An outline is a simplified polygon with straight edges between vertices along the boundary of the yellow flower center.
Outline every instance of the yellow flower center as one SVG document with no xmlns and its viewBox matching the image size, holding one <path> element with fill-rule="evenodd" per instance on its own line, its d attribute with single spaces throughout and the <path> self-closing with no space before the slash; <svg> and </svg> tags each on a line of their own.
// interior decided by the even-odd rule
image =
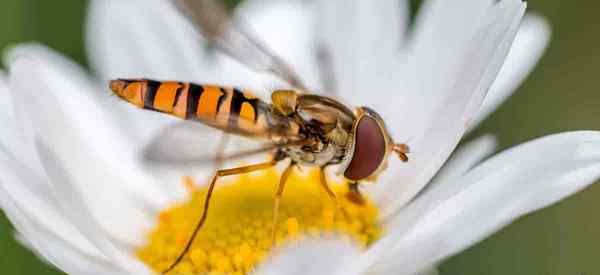
<svg viewBox="0 0 600 275">
<path fill-rule="evenodd" d="M 279 179 L 279 174 L 274 168 L 229 179 L 223 177 L 218 184 L 213 194 L 207 219 L 187 254 L 170 274 L 247 274 L 268 255 L 272 248 L 272 225 L 275 188 Z M 380 236 L 381 230 L 377 218 L 378 211 L 372 202 L 365 198 L 365 203 L 361 205 L 351 202 L 347 197 L 348 188 L 341 184 L 330 184 L 337 197 L 341 208 L 348 214 L 344 216 L 319 183 L 319 171 L 312 169 L 306 173 L 293 173 L 289 178 L 281 201 L 276 236 L 276 246 L 283 245 L 296 241 L 304 236 L 315 237 L 324 236 L 335 233 L 364 247 L 369 245 Z M 191 200 L 173 206 L 160 213 L 156 227 L 149 235 L 147 244 L 137 250 L 137 257 L 158 272 L 162 272 L 174 261 L 185 246 L 202 213 L 206 188 L 197 189 L 191 188 Z M 192 186 L 190 179 L 184 179 L 188 186 Z"/>
</svg>

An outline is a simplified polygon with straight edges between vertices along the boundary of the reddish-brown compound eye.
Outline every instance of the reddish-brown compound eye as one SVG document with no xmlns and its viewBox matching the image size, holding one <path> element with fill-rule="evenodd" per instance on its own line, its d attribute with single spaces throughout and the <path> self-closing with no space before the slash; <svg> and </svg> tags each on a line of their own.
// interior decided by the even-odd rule
<svg viewBox="0 0 600 275">
<path fill-rule="evenodd" d="M 384 159 L 386 152 L 386 138 L 380 126 L 374 118 L 367 116 L 362 116 L 358 122 L 355 134 L 354 153 L 352 158 L 344 173 L 344 175 L 347 179 L 355 181 L 361 180 L 369 177 L 379 168 Z"/>
</svg>

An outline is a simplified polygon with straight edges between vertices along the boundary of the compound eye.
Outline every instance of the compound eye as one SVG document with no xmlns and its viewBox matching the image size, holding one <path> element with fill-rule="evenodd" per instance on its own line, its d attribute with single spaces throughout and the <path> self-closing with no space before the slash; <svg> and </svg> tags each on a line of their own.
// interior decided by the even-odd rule
<svg viewBox="0 0 600 275">
<path fill-rule="evenodd" d="M 344 175 L 347 179 L 355 181 L 361 180 L 369 177 L 378 169 L 384 160 L 386 153 L 386 138 L 383 132 L 383 130 L 374 118 L 367 116 L 363 116 L 357 123 L 355 134 L 354 149 L 354 154 L 349 164 L 344 173 Z"/>
</svg>

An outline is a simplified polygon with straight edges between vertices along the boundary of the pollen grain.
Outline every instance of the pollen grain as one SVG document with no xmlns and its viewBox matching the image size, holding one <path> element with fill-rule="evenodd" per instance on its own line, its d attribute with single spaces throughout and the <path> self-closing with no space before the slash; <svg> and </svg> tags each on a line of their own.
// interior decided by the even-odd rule
<svg viewBox="0 0 600 275">
<path fill-rule="evenodd" d="M 268 169 L 264 171 L 223 180 L 214 191 L 206 223 L 200 231 L 189 252 L 170 274 L 248 274 L 263 260 L 268 256 L 272 248 L 271 235 L 274 194 L 279 175 L 276 169 Z M 348 216 L 338 214 L 337 207 L 319 184 L 319 171 L 306 170 L 306 173 L 295 173 L 290 176 L 281 202 L 278 227 L 276 234 L 277 245 L 284 245 L 299 241 L 306 237 L 319 237 L 337 234 L 366 248 L 381 235 L 381 228 L 378 222 L 378 210 L 369 199 L 364 205 L 353 204 L 346 197 L 347 188 L 340 184 L 332 184 L 332 188 Z M 162 271 L 172 263 L 183 248 L 201 214 L 206 188 L 187 189 L 191 192 L 190 200 L 172 206 L 159 214 L 155 228 L 148 234 L 147 243 L 136 251 L 137 257 L 157 272 Z M 190 179 L 184 178 L 185 185 L 189 187 Z"/>
</svg>

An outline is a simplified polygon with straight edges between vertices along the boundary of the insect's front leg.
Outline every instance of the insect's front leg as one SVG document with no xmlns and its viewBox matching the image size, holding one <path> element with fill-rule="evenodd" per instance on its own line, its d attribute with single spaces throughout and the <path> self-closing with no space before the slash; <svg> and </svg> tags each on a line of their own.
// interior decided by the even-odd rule
<svg viewBox="0 0 600 275">
<path fill-rule="evenodd" d="M 273 213 L 273 217 L 272 234 L 271 233 L 272 241 L 272 246 L 275 246 L 276 242 L 276 233 L 278 229 L 278 220 L 280 201 L 284 191 L 285 185 L 293 169 L 297 165 L 292 161 L 284 171 L 281 176 L 277 189 L 275 196 L 274 203 Z"/>
<path fill-rule="evenodd" d="M 360 183 L 351 181 L 352 182 L 348 182 L 348 189 L 347 198 L 352 202 L 359 205 L 363 205 L 365 204 L 365 200 L 359 189 L 359 184 Z"/>
<path fill-rule="evenodd" d="M 322 166 L 324 167 L 320 167 L 320 184 L 328 195 L 332 201 L 336 206 L 337 210 L 341 212 L 346 220 L 350 220 L 349 215 L 345 208 L 340 204 L 334 192 L 332 191 L 327 182 L 325 171 L 326 166 Z"/>
</svg>

